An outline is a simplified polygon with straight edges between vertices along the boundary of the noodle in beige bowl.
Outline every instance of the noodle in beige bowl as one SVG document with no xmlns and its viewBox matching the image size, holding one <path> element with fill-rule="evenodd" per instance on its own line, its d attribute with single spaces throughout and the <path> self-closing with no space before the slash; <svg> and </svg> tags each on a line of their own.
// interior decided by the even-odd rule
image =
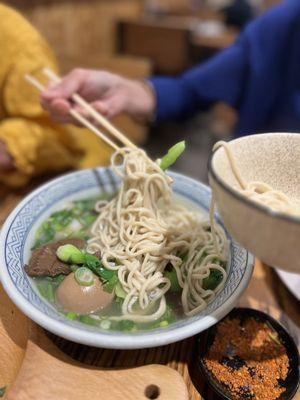
<svg viewBox="0 0 300 400">
<path fill-rule="evenodd" d="M 209 163 L 209 179 L 217 208 L 226 227 L 232 236 L 243 246 L 268 265 L 277 267 L 290 272 L 300 273 L 300 252 L 299 248 L 300 228 L 300 135 L 289 133 L 268 133 L 242 137 L 228 143 L 220 142 L 216 144 Z"/>
<path fill-rule="evenodd" d="M 71 173 L 48 183 L 27 196 L 8 218 L 2 230 L 0 243 L 1 281 L 8 294 L 24 313 L 47 329 L 61 336 L 78 342 L 101 347 L 129 349 L 162 345 L 194 335 L 215 323 L 230 311 L 246 288 L 251 277 L 253 266 L 253 257 L 227 234 L 217 214 L 213 217 L 213 223 L 209 220 L 210 188 L 185 176 L 164 170 L 161 163 L 150 160 L 142 150 L 122 148 L 114 154 L 110 168 L 102 168 Z"/>
</svg>

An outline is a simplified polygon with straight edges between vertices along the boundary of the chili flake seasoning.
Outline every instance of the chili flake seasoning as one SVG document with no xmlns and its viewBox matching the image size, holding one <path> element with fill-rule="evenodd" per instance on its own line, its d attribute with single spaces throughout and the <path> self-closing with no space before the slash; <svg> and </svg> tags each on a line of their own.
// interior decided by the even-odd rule
<svg viewBox="0 0 300 400">
<path fill-rule="evenodd" d="M 287 377 L 289 365 L 289 359 L 285 347 L 281 342 L 275 330 L 264 322 L 255 320 L 252 316 L 242 322 L 237 318 L 227 318 L 218 324 L 213 342 L 203 359 L 205 365 L 217 381 L 226 387 L 229 391 L 233 399 L 240 400 L 245 399 L 268 400 L 276 400 L 286 390 L 281 384 Z"/>
</svg>

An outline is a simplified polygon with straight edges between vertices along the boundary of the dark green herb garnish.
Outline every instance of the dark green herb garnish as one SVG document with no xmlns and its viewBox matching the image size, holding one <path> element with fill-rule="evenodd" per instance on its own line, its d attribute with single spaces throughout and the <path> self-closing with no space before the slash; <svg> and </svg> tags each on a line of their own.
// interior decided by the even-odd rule
<svg viewBox="0 0 300 400">
<path fill-rule="evenodd" d="M 74 218 L 72 210 L 67 209 L 65 210 L 60 211 L 53 213 L 49 219 L 49 224 L 50 222 L 52 226 L 54 230 L 54 231 L 59 232 L 70 224 Z"/>
<path fill-rule="evenodd" d="M 66 275 L 61 274 L 59 275 L 58 275 L 54 277 L 46 277 L 45 279 L 52 283 L 55 287 L 56 289 L 59 286 L 66 277 Z"/>
<path fill-rule="evenodd" d="M 182 261 L 182 262 L 186 262 L 188 258 L 188 252 L 187 252 L 183 254 L 179 254 L 178 257 L 180 257 Z"/>
<path fill-rule="evenodd" d="M 127 320 L 123 320 L 119 322 L 118 327 L 120 331 L 133 331 L 131 330 L 135 327 L 135 323 L 133 321 Z"/>
<path fill-rule="evenodd" d="M 0 397 L 3 397 L 4 396 L 6 391 L 6 387 L 2 387 L 1 389 L 0 387 Z"/>
<path fill-rule="evenodd" d="M 207 277 L 203 279 L 202 285 L 205 290 L 215 290 L 222 280 L 223 276 L 222 272 L 216 269 L 212 268 L 210 271 L 210 275 Z"/>
<path fill-rule="evenodd" d="M 85 324 L 93 326 L 99 326 L 99 322 L 98 320 L 93 318 L 88 315 L 83 315 L 79 317 L 79 321 Z"/>
<path fill-rule="evenodd" d="M 170 292 L 175 293 L 177 293 L 181 291 L 182 289 L 179 284 L 177 276 L 176 271 L 172 265 L 170 264 L 169 263 L 169 267 L 165 269 L 164 274 L 165 277 L 169 279 L 171 284 L 170 291 Z"/>
<path fill-rule="evenodd" d="M 89 237 L 86 232 L 87 228 L 96 220 L 97 214 L 94 210 L 94 205 L 98 199 L 88 199 L 74 202 L 74 207 L 65 209 L 55 212 L 46 220 L 42 224 L 37 231 L 35 243 L 33 249 L 35 249 L 55 240 L 56 234 L 59 233 L 60 237 L 77 237 L 88 241 Z M 77 221 L 78 225 L 77 230 L 71 229 L 72 221 Z M 107 195 L 100 198 L 106 199 Z"/>
<path fill-rule="evenodd" d="M 101 279 L 103 286 L 104 290 L 108 292 L 108 293 L 112 293 L 115 288 L 117 283 L 119 282 L 118 279 L 117 271 L 115 271 L 109 270 L 104 267 L 103 266 L 100 260 L 96 256 L 86 253 L 85 256 L 85 263 L 84 265 L 88 268 Z"/>
</svg>

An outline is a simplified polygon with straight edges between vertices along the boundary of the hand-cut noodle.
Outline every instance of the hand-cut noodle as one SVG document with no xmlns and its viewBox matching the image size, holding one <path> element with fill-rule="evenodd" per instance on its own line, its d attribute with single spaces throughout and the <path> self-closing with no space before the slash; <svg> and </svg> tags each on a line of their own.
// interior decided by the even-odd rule
<svg viewBox="0 0 300 400">
<path fill-rule="evenodd" d="M 165 295 L 170 288 L 170 281 L 163 273 L 169 262 L 174 267 L 182 293 L 181 297 L 184 313 L 188 316 L 194 315 L 205 308 L 208 303 L 224 285 L 227 275 L 225 270 L 217 261 L 227 259 L 228 244 L 224 231 L 219 225 L 215 224 L 215 244 L 209 221 L 204 221 L 200 213 L 191 211 L 182 205 L 174 203 L 171 198 L 172 192 L 171 186 L 172 180 L 158 165 L 150 160 L 142 150 L 122 148 L 112 156 L 112 169 L 122 178 L 123 182 L 118 195 L 106 204 L 102 202 L 97 205 L 97 210 L 101 213 L 92 228 L 92 238 L 89 242 L 88 250 L 92 252 L 100 251 L 103 264 L 107 269 L 117 270 L 119 280 L 126 294 L 122 307 L 122 315 L 110 319 L 124 319 L 142 323 L 152 321 L 161 317 L 166 309 Z M 212 269 L 222 271 L 222 280 L 214 290 L 205 290 L 202 285 L 203 279 L 209 276 Z"/>
<path fill-rule="evenodd" d="M 300 202 L 290 198 L 285 194 L 281 191 L 273 189 L 271 186 L 263 182 L 259 181 L 246 182 L 244 178 L 242 177 L 238 168 L 232 152 L 227 142 L 221 141 L 215 144 L 213 150 L 223 147 L 227 156 L 232 171 L 241 188 L 240 192 L 248 198 L 271 208 L 272 210 L 292 215 L 300 216 Z"/>
</svg>

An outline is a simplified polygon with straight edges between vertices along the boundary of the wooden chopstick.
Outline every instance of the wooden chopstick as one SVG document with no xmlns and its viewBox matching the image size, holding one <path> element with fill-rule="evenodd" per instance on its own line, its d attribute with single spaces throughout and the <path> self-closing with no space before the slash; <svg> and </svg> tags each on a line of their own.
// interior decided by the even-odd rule
<svg viewBox="0 0 300 400">
<path fill-rule="evenodd" d="M 80 114 L 80 113 L 73 109 L 72 108 L 69 112 L 73 117 L 83 125 L 89 129 L 115 150 L 119 150 L 119 147 L 109 138 L 102 132 L 97 128 L 88 120 Z M 46 89 L 45 86 L 40 83 L 37 79 L 32 76 L 28 74 L 27 73 L 24 77 L 27 81 L 28 82 L 35 87 L 40 91 L 44 91 Z"/>
<path fill-rule="evenodd" d="M 99 124 L 106 128 L 108 132 L 126 146 L 130 148 L 137 148 L 137 146 L 133 143 L 119 130 L 109 121 L 105 117 L 99 113 L 87 102 L 80 96 L 76 92 L 72 96 L 73 101 L 75 102 L 88 112 Z M 43 68 L 43 73 L 51 80 L 57 83 L 59 83 L 61 80 L 53 71 L 48 68 Z"/>
</svg>

